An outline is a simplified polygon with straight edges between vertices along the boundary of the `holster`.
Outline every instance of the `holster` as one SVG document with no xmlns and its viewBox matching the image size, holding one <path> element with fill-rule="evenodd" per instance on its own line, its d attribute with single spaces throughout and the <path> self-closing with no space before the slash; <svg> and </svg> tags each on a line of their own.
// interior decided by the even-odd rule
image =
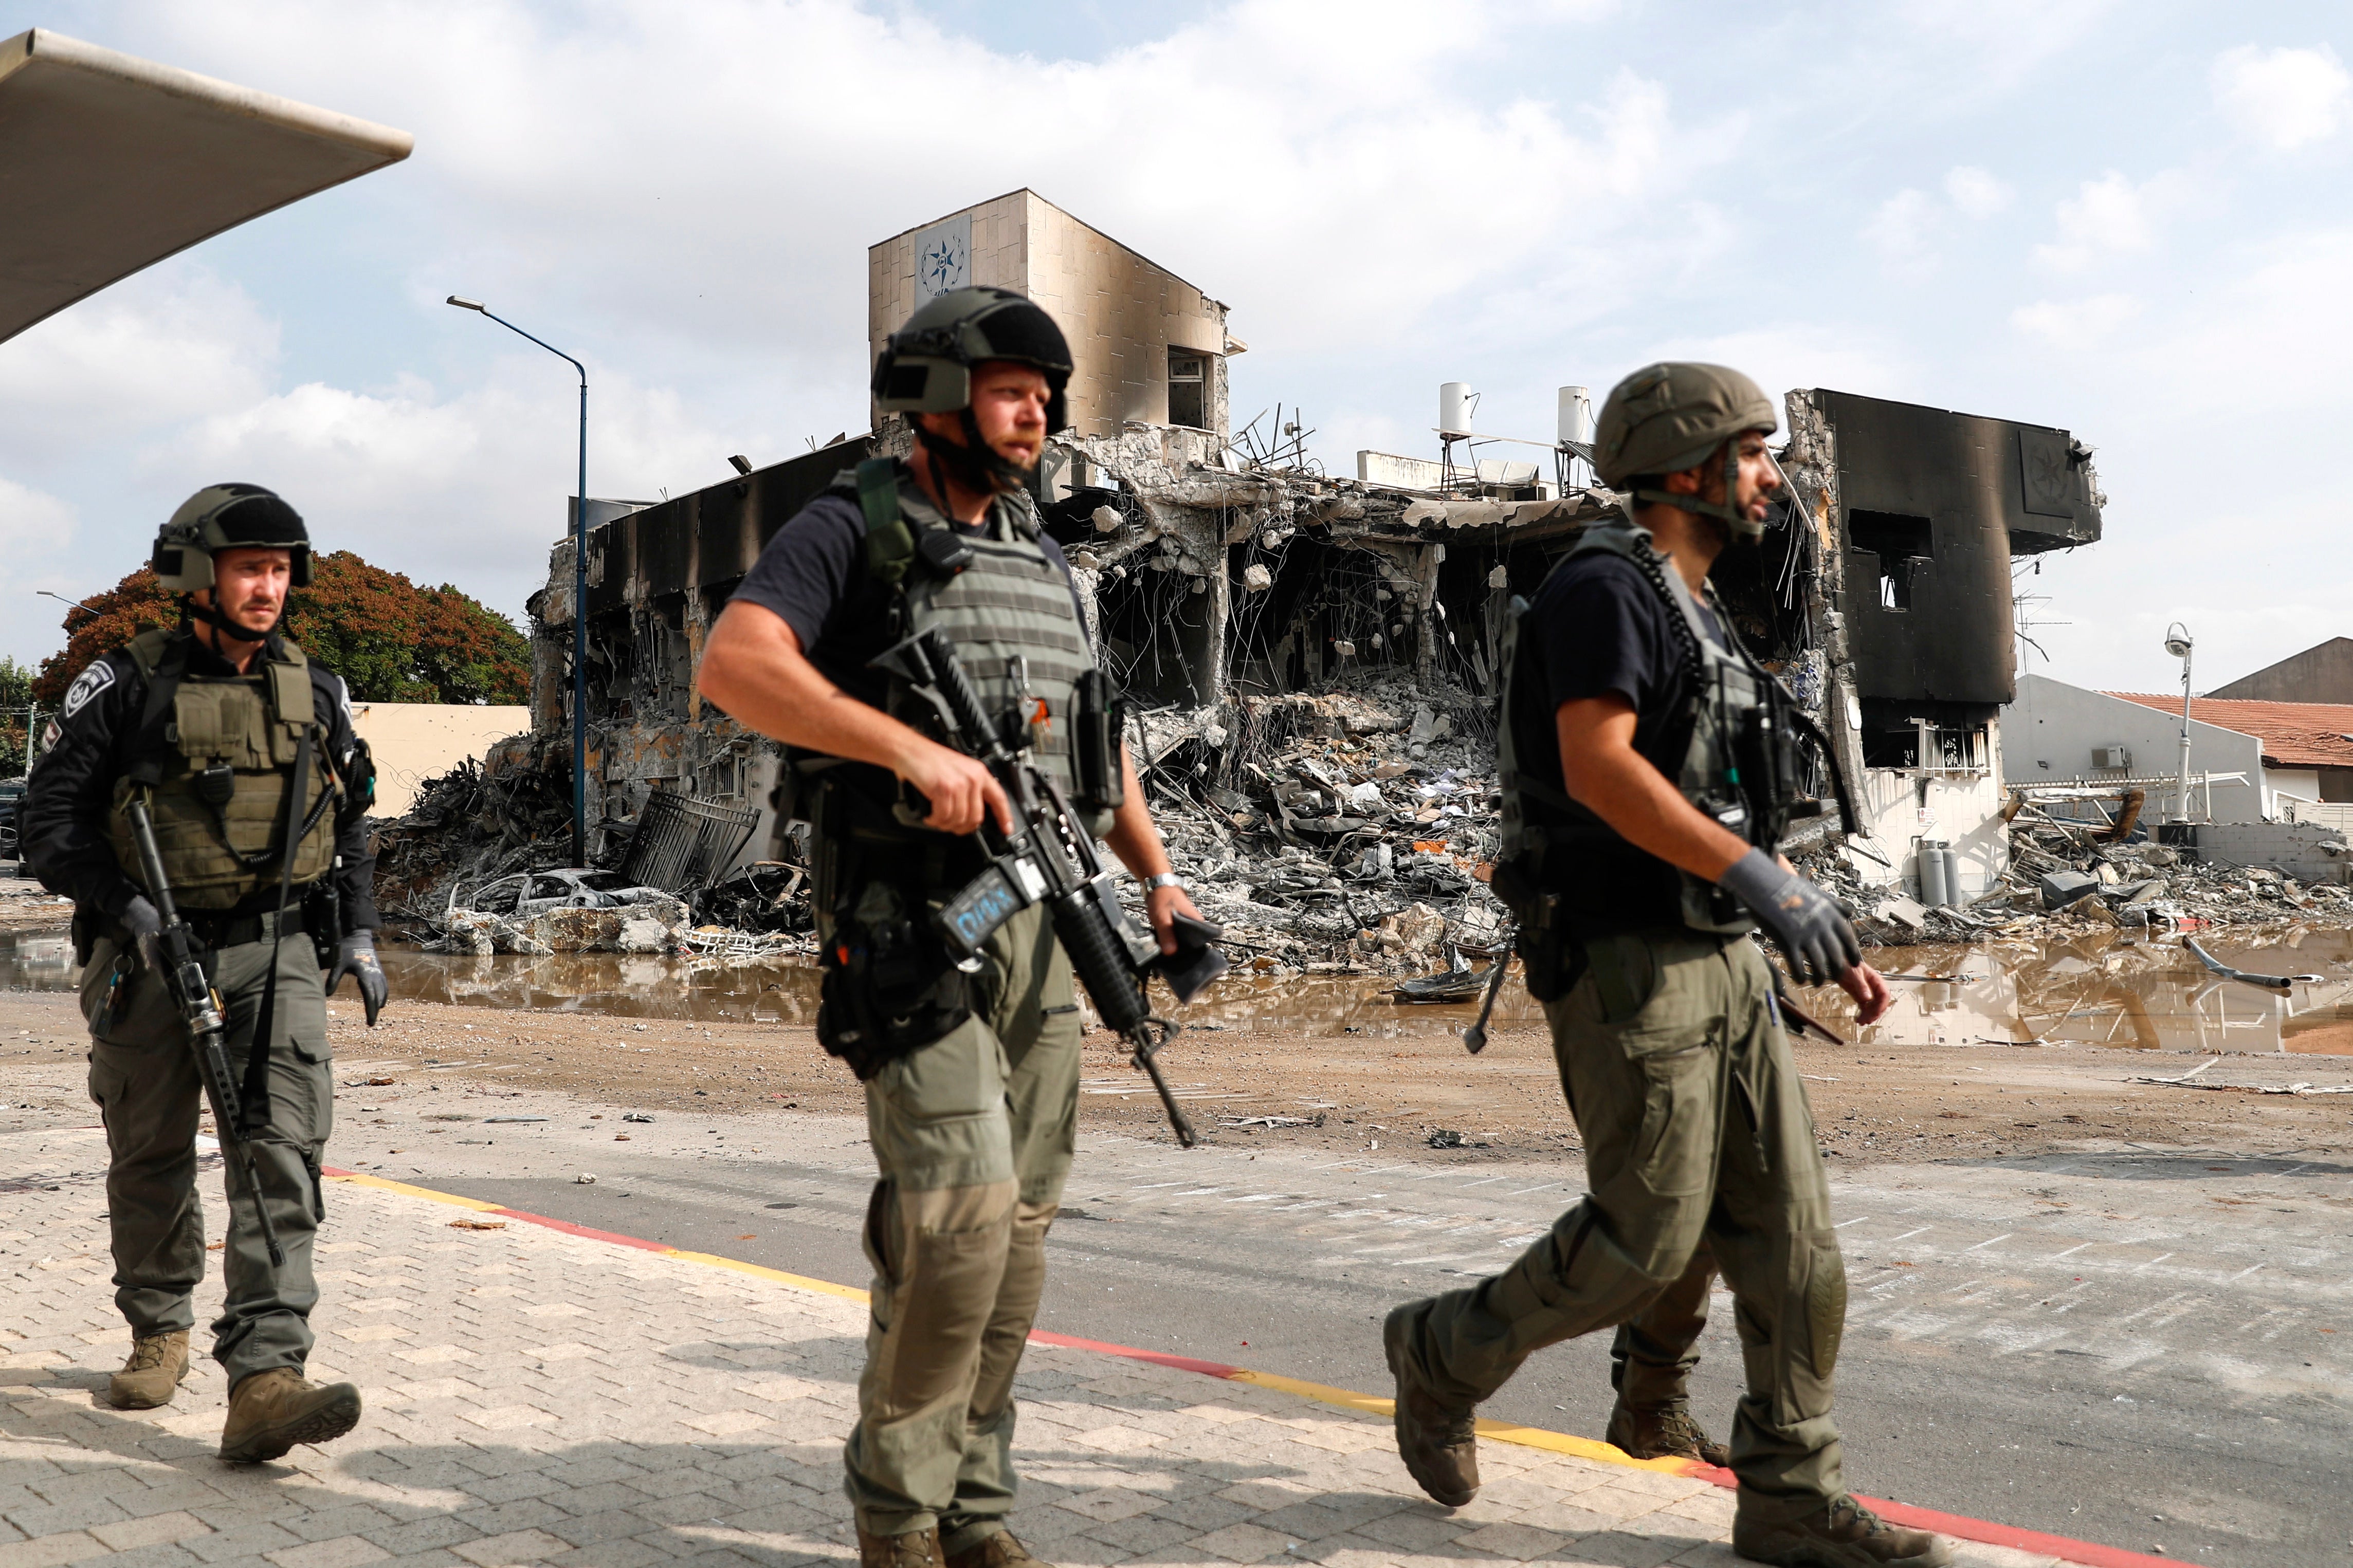
<svg viewBox="0 0 2353 1568">
<path fill-rule="evenodd" d="M 820 999 L 816 1031 L 822 1048 L 846 1062 L 862 1082 L 890 1063 L 941 1038 L 961 1025 L 972 1013 L 971 977 L 958 967 L 929 920 L 926 890 L 942 880 L 930 861 L 934 847 L 920 842 L 900 844 L 874 835 L 889 818 L 847 786 L 827 779 L 809 793 L 817 863 L 812 899 L 820 918 Z"/>
<path fill-rule="evenodd" d="M 322 972 L 332 969 L 337 961 L 341 941 L 345 933 L 343 899 L 336 874 L 332 870 L 304 890 L 299 904 L 304 930 L 311 935 L 318 964 Z"/>
<path fill-rule="evenodd" d="M 1540 869 L 1530 866 L 1525 858 L 1517 858 L 1496 864 L 1491 884 L 1492 890 L 1513 912 L 1516 924 L 1514 947 L 1523 963 L 1525 983 L 1530 995 L 1539 1002 L 1550 1002 L 1567 993 L 1581 976 L 1588 963 L 1584 941 L 1572 929 L 1559 895 L 1544 889 L 1539 882 Z"/>
</svg>

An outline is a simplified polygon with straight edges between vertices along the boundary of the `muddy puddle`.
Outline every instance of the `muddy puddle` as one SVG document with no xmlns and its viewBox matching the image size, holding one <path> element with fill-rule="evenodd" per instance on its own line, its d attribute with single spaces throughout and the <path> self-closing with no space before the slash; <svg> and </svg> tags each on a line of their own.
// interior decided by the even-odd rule
<svg viewBox="0 0 2353 1568">
<path fill-rule="evenodd" d="M 2063 1044 L 2154 1051 L 2353 1055 L 2353 931 L 2309 931 L 2249 944 L 2219 934 L 2200 940 L 2223 963 L 2254 972 L 2321 976 L 2279 993 L 2214 976 L 2176 942 L 2119 935 L 2103 940 L 1880 950 L 1872 955 L 1891 976 L 1897 1005 L 1864 1036 L 1864 1043 L 2000 1047 Z M 686 961 L 630 955 L 563 954 L 539 958 L 454 956 L 393 948 L 383 954 L 396 999 L 509 1010 L 546 1010 L 635 1018 L 814 1024 L 818 973 L 806 962 L 691 971 Z M 1187 1026 L 1252 1034 L 1452 1037 L 1472 1019 L 1474 1005 L 1398 1005 L 1382 979 L 1309 975 L 1277 981 L 1235 975 L 1181 1016 Z M 72 984 L 71 948 L 63 932 L 0 932 L 0 989 L 65 990 Z M 1539 1026 L 1542 1014 L 1516 982 L 1507 984 L 1497 1014 L 1504 1024 Z M 1814 995 L 1815 1012 L 1852 1036 L 1852 1008 L 1839 993 Z"/>
</svg>

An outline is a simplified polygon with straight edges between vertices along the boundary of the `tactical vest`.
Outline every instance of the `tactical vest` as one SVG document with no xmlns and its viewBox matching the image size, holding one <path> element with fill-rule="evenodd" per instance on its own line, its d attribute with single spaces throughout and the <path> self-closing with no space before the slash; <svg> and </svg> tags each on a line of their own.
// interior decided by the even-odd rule
<svg viewBox="0 0 2353 1568">
<path fill-rule="evenodd" d="M 1527 602 L 1514 599 L 1504 645 L 1504 687 L 1498 747 L 1503 797 L 1502 842 L 1495 884 L 1526 925 L 1549 916 L 1577 941 L 1655 921 L 1662 910 L 1673 909 L 1686 928 L 1733 935 L 1756 929 L 1745 908 L 1722 889 L 1632 845 L 1559 787 L 1556 714 L 1547 709 L 1533 637 L 1526 636 Z M 1731 831 L 1772 854 L 1787 803 L 1759 793 L 1789 789 L 1797 771 L 1783 726 L 1774 724 L 1773 679 L 1736 647 L 1729 649 L 1708 633 L 1682 575 L 1651 548 L 1650 531 L 1630 523 L 1591 526 L 1555 571 L 1589 552 L 1607 552 L 1632 563 L 1689 633 L 1690 698 L 1677 720 L 1681 763 L 1668 774 L 1690 804 Z M 1710 604 L 1728 635 L 1728 620 L 1710 592 Z"/>
<path fill-rule="evenodd" d="M 134 737 L 132 766 L 114 788 L 110 833 L 118 862 L 134 883 L 145 883 L 125 810 L 134 789 L 150 789 L 151 813 L 163 868 L 177 903 L 191 910 L 224 910 L 275 889 L 280 879 L 286 801 L 302 732 L 317 723 L 311 680 L 303 652 L 282 637 L 259 654 L 249 675 L 209 677 L 186 674 L 170 645 L 180 634 L 152 630 L 133 639 L 126 649 L 148 685 L 147 719 Z M 327 873 L 335 854 L 337 786 L 321 737 L 315 739 L 292 858 L 291 882 L 299 889 Z"/>
<path fill-rule="evenodd" d="M 948 637 L 980 698 L 983 711 L 1001 721 L 1008 745 L 1029 744 L 1039 767 L 1060 785 L 1091 833 L 1101 837 L 1119 800 L 1115 754 L 1108 790 L 1097 766 L 1080 766 L 1075 745 L 1081 728 L 1103 723 L 1103 687 L 1067 578 L 1039 547 L 1040 525 L 1026 491 L 1000 496 L 990 507 L 983 533 L 959 531 L 925 499 L 902 463 L 876 459 L 847 476 L 866 516 L 869 574 L 898 586 L 895 641 L 937 627 Z M 921 732 L 947 743 L 936 712 L 923 695 L 894 676 L 887 692 L 886 711 Z M 951 575 L 933 565 L 924 550 L 925 535 L 942 535 L 968 550 L 969 560 Z"/>
</svg>

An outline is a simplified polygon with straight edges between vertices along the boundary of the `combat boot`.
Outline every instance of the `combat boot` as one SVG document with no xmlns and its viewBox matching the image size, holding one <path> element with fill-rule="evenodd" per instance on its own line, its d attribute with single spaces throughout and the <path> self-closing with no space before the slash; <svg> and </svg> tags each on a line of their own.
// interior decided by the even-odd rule
<svg viewBox="0 0 2353 1568">
<path fill-rule="evenodd" d="M 277 1367 L 247 1375 L 234 1385 L 218 1458 L 230 1462 L 259 1462 L 279 1459 L 297 1444 L 322 1444 L 346 1435 L 358 1424 L 362 1407 L 360 1391 L 349 1383 L 313 1386 L 291 1368 Z"/>
<path fill-rule="evenodd" d="M 189 1373 L 188 1330 L 134 1338 L 132 1352 L 121 1369 L 111 1376 L 108 1391 L 111 1405 L 119 1409 L 148 1409 L 166 1405 Z"/>
<path fill-rule="evenodd" d="M 1840 1497 L 1818 1512 L 1787 1523 L 1757 1525 L 1736 1514 L 1733 1530 L 1733 1547 L 1737 1556 L 1779 1568 L 1948 1568 L 1955 1562 L 1948 1543 L 1934 1534 L 1887 1524 L 1850 1497 Z"/>
<path fill-rule="evenodd" d="M 1396 1383 L 1394 1419 L 1399 1454 L 1410 1475 L 1430 1498 L 1452 1509 L 1471 1502 L 1479 1489 L 1474 1420 L 1470 1410 L 1451 1411 L 1409 1375 L 1409 1360 L 1405 1353 L 1405 1316 L 1410 1308 L 1395 1309 L 1384 1323 L 1384 1349 Z"/>
<path fill-rule="evenodd" d="M 1035 1558 L 1008 1531 L 998 1531 L 973 1545 L 945 1555 L 946 1568 L 1052 1568 Z"/>
<path fill-rule="evenodd" d="M 861 1525 L 857 1531 L 860 1568 L 944 1568 L 938 1531 L 934 1528 L 886 1536 L 871 1535 Z"/>
<path fill-rule="evenodd" d="M 1604 1440 L 1637 1459 L 1650 1459 L 1670 1457 L 1690 1458 L 1717 1468 L 1728 1467 L 1729 1456 L 1726 1446 L 1712 1441 L 1689 1411 L 1688 1403 L 1681 1400 L 1657 1406 L 1633 1406 L 1621 1400 L 1612 1409 Z"/>
</svg>

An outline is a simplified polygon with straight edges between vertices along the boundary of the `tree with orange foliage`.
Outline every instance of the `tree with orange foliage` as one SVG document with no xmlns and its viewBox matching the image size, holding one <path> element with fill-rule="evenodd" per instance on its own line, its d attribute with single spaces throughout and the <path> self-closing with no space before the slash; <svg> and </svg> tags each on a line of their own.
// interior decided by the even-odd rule
<svg viewBox="0 0 2353 1568">
<path fill-rule="evenodd" d="M 422 588 L 404 575 L 371 565 L 349 551 L 313 556 L 313 581 L 290 595 L 283 629 L 309 656 L 343 677 L 354 701 L 517 704 L 526 700 L 531 679 L 528 640 L 511 621 L 448 584 Z M 111 589 L 90 596 L 66 616 L 67 646 L 43 661 L 32 689 L 38 700 L 55 703 L 80 668 L 148 628 L 175 626 L 181 618 L 176 598 L 144 564 Z"/>
</svg>

